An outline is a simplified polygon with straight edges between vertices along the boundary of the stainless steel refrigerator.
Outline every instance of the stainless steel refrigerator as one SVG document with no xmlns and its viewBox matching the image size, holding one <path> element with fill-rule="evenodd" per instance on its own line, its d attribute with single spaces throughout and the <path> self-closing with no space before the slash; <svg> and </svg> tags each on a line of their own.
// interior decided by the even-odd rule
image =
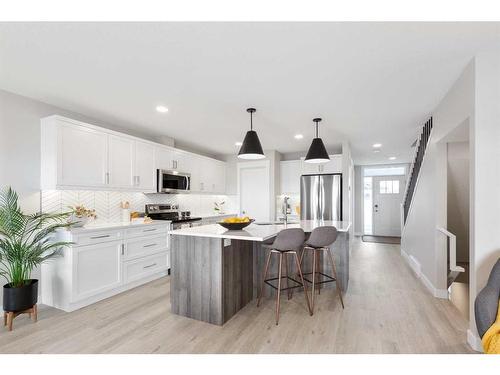
<svg viewBox="0 0 500 375">
<path fill-rule="evenodd" d="M 327 220 L 342 221 L 342 174 L 326 174 L 324 175 L 302 175 L 300 189 L 300 204 L 301 208 L 300 213 L 301 220 Z"/>
</svg>

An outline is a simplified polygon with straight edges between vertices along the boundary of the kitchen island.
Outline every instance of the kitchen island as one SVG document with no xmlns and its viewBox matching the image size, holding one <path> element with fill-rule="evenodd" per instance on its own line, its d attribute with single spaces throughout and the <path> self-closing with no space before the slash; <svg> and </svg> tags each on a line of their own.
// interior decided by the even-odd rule
<svg viewBox="0 0 500 375">
<path fill-rule="evenodd" d="M 350 223 L 339 221 L 318 221 L 304 220 L 294 224 L 254 223 L 239 231 L 229 231 L 217 224 L 207 225 L 170 231 L 171 239 L 171 308 L 173 313 L 218 325 L 222 325 L 247 304 L 256 298 L 261 279 L 267 253 L 264 242 L 272 239 L 284 228 L 302 228 L 307 234 L 319 226 L 335 226 L 339 232 L 336 242 L 331 246 L 336 264 L 338 276 L 343 294 L 347 291 L 349 276 L 349 252 L 350 246 L 349 231 Z M 320 268 L 329 275 L 331 272 L 327 257 L 320 257 Z M 272 257 L 269 273 L 270 277 L 276 277 L 277 271 L 276 257 Z M 310 258 L 306 256 L 302 266 L 304 272 L 310 272 Z M 276 291 L 266 285 L 263 295 L 270 296 Z M 294 265 L 290 262 L 290 273 L 293 278 L 296 271 Z M 322 286 L 335 288 L 335 283 L 326 283 Z"/>
</svg>

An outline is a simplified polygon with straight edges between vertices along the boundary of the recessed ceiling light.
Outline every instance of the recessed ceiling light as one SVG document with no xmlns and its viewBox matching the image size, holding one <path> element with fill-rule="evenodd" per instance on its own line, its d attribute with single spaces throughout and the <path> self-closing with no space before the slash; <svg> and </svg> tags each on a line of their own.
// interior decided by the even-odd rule
<svg viewBox="0 0 500 375">
<path fill-rule="evenodd" d="M 383 145 L 380 143 L 376 143 L 371 146 L 374 148 L 379 148 Z"/>
<path fill-rule="evenodd" d="M 166 113 L 168 112 L 168 108 L 162 105 L 158 105 L 157 107 L 156 105 L 156 111 L 160 113 Z"/>
<path fill-rule="evenodd" d="M 235 146 L 239 146 L 237 147 L 242 146 L 242 142 L 235 142 Z"/>
<path fill-rule="evenodd" d="M 381 151 L 378 149 L 374 149 L 373 151 L 374 153 L 378 153 Z"/>
<path fill-rule="evenodd" d="M 395 156 L 391 156 L 390 158 L 389 156 L 389 160 L 396 160 L 396 157 Z"/>
<path fill-rule="evenodd" d="M 301 134 L 297 134 L 293 137 L 296 139 L 303 139 L 303 135 Z"/>
</svg>

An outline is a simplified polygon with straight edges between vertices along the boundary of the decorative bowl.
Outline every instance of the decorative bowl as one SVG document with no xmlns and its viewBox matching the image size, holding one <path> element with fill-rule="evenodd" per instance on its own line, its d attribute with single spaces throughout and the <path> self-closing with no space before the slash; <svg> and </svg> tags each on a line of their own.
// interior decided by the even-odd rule
<svg viewBox="0 0 500 375">
<path fill-rule="evenodd" d="M 241 230 L 251 224 L 254 220 L 255 219 L 249 219 L 251 220 L 247 222 L 233 223 L 219 222 L 218 224 L 225 228 L 229 230 Z"/>
</svg>

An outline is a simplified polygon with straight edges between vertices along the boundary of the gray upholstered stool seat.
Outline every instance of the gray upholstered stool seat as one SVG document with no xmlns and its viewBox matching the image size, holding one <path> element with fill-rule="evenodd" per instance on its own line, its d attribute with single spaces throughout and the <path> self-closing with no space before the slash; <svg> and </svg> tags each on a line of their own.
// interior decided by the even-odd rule
<svg viewBox="0 0 500 375">
<path fill-rule="evenodd" d="M 257 306 L 259 306 L 263 295 L 264 287 L 264 283 L 277 290 L 276 305 L 276 326 L 279 322 L 280 302 L 281 291 L 288 290 L 288 299 L 291 299 L 291 291 L 293 288 L 302 287 L 304 290 L 307 306 L 311 316 L 312 312 L 306 285 L 303 278 L 300 264 L 297 252 L 302 249 L 305 237 L 304 231 L 300 228 L 293 228 L 291 229 L 285 229 L 279 232 L 270 246 L 269 244 L 269 254 L 267 257 L 258 299 Z M 278 277 L 267 278 L 268 274 L 270 261 L 273 254 L 278 257 Z M 292 257 L 296 265 L 298 273 L 300 277 L 300 282 L 289 276 L 288 267 L 288 256 Z M 284 277 L 286 282 L 286 287 L 282 288 L 281 284 Z M 283 262 L 285 267 L 285 274 L 283 277 Z M 291 286 L 288 284 L 291 280 L 295 285 Z M 272 281 L 277 281 L 277 286 L 273 285 Z"/>
<path fill-rule="evenodd" d="M 302 264 L 306 251 L 312 251 L 312 271 L 303 273 L 304 277 L 304 280 L 312 284 L 311 301 L 311 307 L 314 312 L 314 297 L 316 286 L 317 285 L 336 281 L 336 289 L 341 302 L 342 308 L 344 308 L 341 286 L 337 276 L 335 262 L 330 247 L 336 240 L 337 236 L 337 229 L 332 226 L 322 226 L 314 229 L 306 242 L 300 257 L 300 264 Z M 322 272 L 320 268 L 320 252 L 326 253 L 331 264 L 332 270 L 332 276 Z M 312 279 L 307 278 L 310 274 Z M 320 289 L 318 286 L 318 293 L 320 293 Z M 323 280 L 319 280 L 322 276 Z"/>
</svg>

